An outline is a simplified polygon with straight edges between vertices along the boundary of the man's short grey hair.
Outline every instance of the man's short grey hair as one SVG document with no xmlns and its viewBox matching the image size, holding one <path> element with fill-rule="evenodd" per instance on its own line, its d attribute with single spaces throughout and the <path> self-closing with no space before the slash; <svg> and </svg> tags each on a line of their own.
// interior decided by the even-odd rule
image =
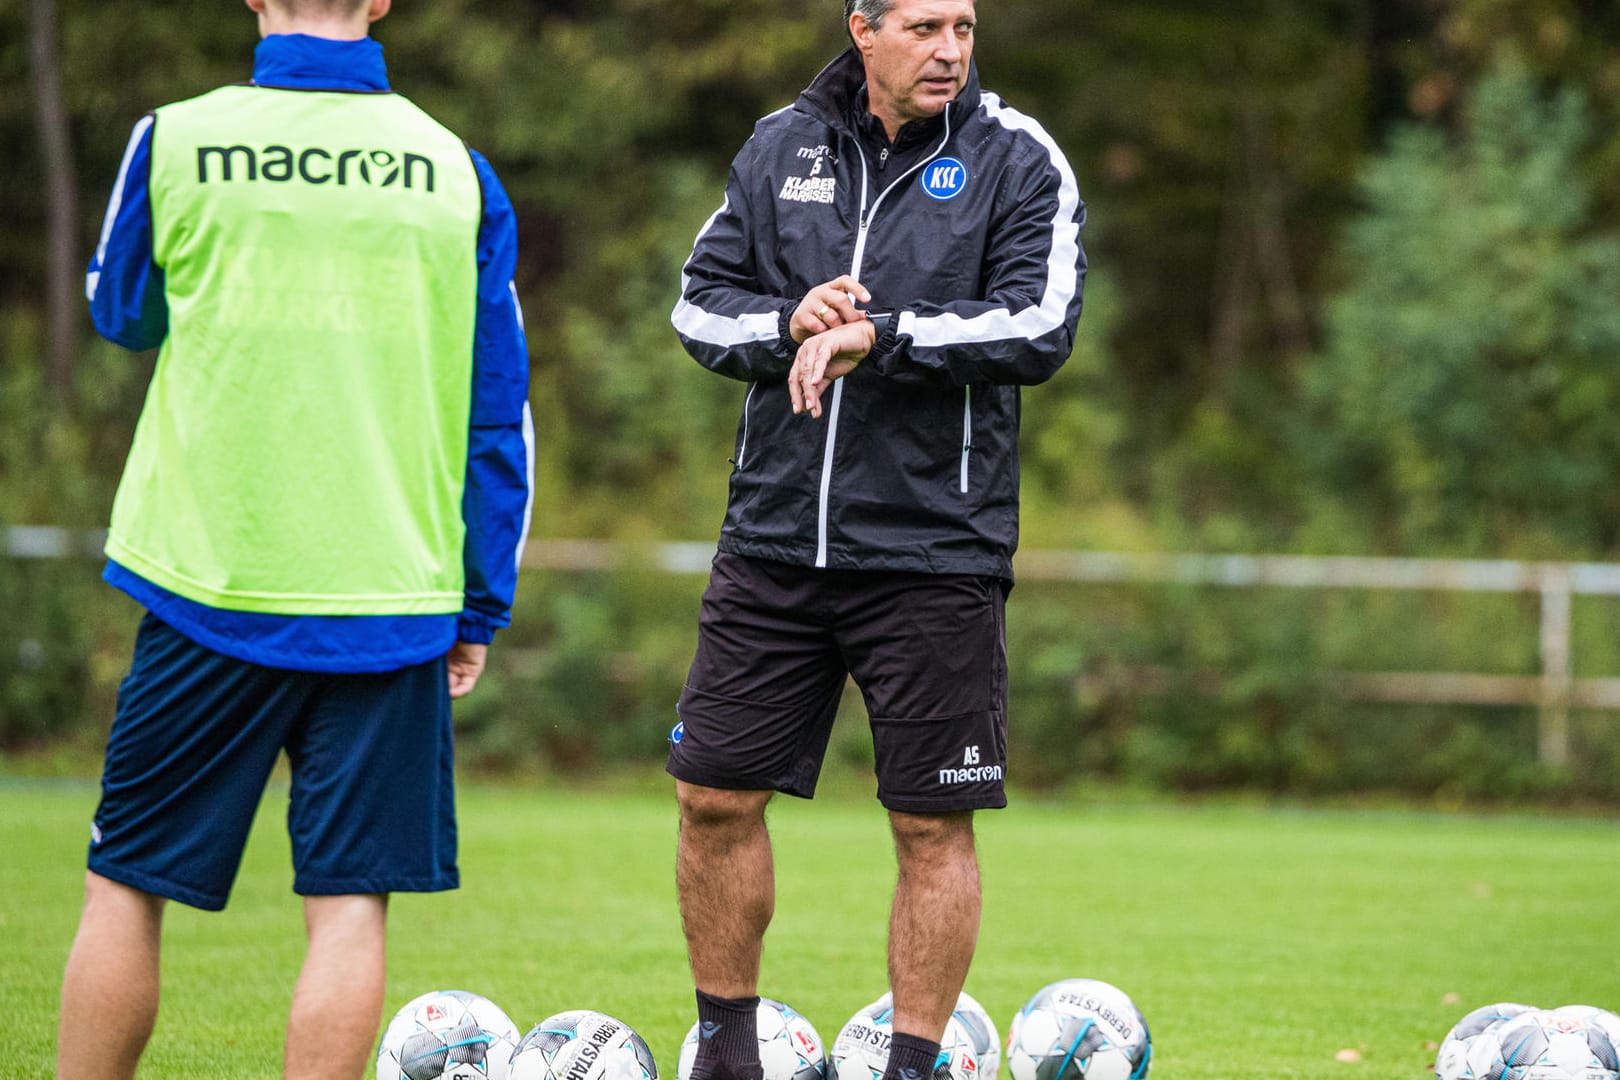
<svg viewBox="0 0 1620 1080">
<path fill-rule="evenodd" d="M 868 24 L 875 29 L 880 29 L 883 20 L 894 4 L 894 0 L 845 0 L 845 16 L 846 24 L 851 16 L 858 12 L 862 14 Z"/>
</svg>

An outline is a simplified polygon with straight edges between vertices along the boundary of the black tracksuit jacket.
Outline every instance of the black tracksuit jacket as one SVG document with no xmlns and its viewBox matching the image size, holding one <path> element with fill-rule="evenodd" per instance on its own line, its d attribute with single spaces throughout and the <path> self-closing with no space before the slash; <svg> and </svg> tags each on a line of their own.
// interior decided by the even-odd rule
<svg viewBox="0 0 1620 1080">
<path fill-rule="evenodd" d="M 864 68 L 852 49 L 829 64 L 791 106 L 763 118 L 733 162 L 722 207 L 705 223 L 683 272 L 682 294 L 671 319 L 685 347 L 704 367 L 748 383 L 734 454 L 728 507 L 718 546 L 723 551 L 806 566 L 987 575 L 1009 579 L 1018 535 L 1018 437 L 1021 387 L 1049 379 L 1072 352 L 1087 262 L 1078 237 L 1086 215 L 1072 172 L 1058 147 L 1038 124 L 979 88 L 976 69 L 944 115 L 906 125 L 887 155 L 865 107 Z M 872 313 L 890 313 L 868 358 L 824 395 L 821 419 L 792 415 L 785 379 L 797 349 L 786 328 L 792 312 L 810 289 L 848 272 L 870 291 Z"/>
</svg>

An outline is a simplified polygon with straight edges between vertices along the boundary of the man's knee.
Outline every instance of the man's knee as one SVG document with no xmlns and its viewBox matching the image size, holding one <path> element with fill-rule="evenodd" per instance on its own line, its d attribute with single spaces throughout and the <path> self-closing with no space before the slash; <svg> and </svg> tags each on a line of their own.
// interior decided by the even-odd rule
<svg viewBox="0 0 1620 1080">
<path fill-rule="evenodd" d="M 314 895 L 303 897 L 307 935 L 312 941 L 328 939 L 351 942 L 380 939 L 386 934 L 388 894 L 350 894 L 346 895 Z"/>
<path fill-rule="evenodd" d="M 164 897 L 112 880 L 93 871 L 87 871 L 85 878 L 85 898 L 84 911 L 86 916 L 102 916 L 155 924 L 160 918 L 166 901 Z"/>
<path fill-rule="evenodd" d="M 764 809 L 772 793 L 768 791 L 749 791 L 712 788 L 677 780 L 676 789 L 682 828 L 715 829 L 725 830 L 752 827 L 763 821 Z"/>
<path fill-rule="evenodd" d="M 903 864 L 944 860 L 973 859 L 975 850 L 972 811 L 935 814 L 925 814 L 890 811 L 890 821 L 898 859 Z"/>
</svg>

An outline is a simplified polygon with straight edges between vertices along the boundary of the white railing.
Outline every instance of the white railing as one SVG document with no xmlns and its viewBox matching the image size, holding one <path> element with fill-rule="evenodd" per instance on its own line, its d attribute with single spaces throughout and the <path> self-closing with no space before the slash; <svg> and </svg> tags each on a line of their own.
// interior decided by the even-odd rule
<svg viewBox="0 0 1620 1080">
<path fill-rule="evenodd" d="M 1018 558 L 1015 571 L 1024 578 L 1108 583 L 1150 582 L 1242 586 L 1484 592 L 1540 594 L 1540 674 L 1534 677 L 1447 672 L 1337 673 L 1332 680 L 1342 694 L 1356 699 L 1399 703 L 1537 706 L 1539 712 L 1538 754 L 1543 763 L 1566 765 L 1569 751 L 1569 712 L 1571 708 L 1620 709 L 1620 678 L 1573 678 L 1571 640 L 1572 599 L 1574 595 L 1620 596 L 1620 564 L 1342 557 L 1211 555 L 1139 555 L 1115 553 L 1029 551 Z"/>
<path fill-rule="evenodd" d="M 1149 554 L 1024 550 L 1015 559 L 1015 571 L 1021 581 L 1057 581 L 1108 584 L 1153 583 L 1241 587 L 1338 588 L 1540 594 L 1540 675 L 1522 676 L 1448 672 L 1340 673 L 1331 678 L 1336 690 L 1350 698 L 1397 703 L 1533 706 L 1539 710 L 1539 758 L 1559 766 L 1568 761 L 1570 708 L 1620 709 L 1620 678 L 1574 678 L 1572 665 L 1571 616 L 1573 596 L 1620 596 L 1620 564 L 1254 555 Z M 575 540 L 531 540 L 524 554 L 526 568 L 565 571 L 601 571 L 635 561 L 677 574 L 706 574 L 715 549 L 712 543 L 663 543 L 640 548 L 611 541 Z M 0 530 L 0 554 L 22 559 L 100 557 L 104 531 L 16 526 Z"/>
</svg>

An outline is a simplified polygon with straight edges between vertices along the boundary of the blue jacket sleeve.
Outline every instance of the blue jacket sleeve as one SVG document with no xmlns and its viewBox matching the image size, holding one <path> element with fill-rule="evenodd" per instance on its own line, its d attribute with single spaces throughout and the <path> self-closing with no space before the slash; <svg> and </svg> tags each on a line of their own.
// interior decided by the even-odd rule
<svg viewBox="0 0 1620 1080">
<path fill-rule="evenodd" d="M 168 319 L 163 270 L 154 263 L 153 232 L 149 186 L 154 115 L 149 114 L 134 125 L 106 211 L 98 243 L 86 275 L 86 293 L 95 327 L 105 338 L 127 349 L 142 350 L 158 347 L 167 335 Z"/>
<path fill-rule="evenodd" d="M 754 142 L 752 138 L 737 156 L 729 173 L 724 202 L 701 230 L 682 274 L 682 294 L 673 311 L 670 320 L 688 353 L 706 368 L 743 381 L 785 379 L 798 347 L 786 329 L 797 300 L 759 294 L 750 212 L 747 205 L 748 175 Z"/>
<path fill-rule="evenodd" d="M 483 210 L 478 239 L 478 292 L 468 457 L 463 506 L 466 535 L 464 549 L 465 605 L 458 622 L 458 639 L 470 643 L 489 644 L 497 628 L 508 625 L 532 507 L 534 430 L 528 402 L 529 375 L 528 352 L 520 307 L 513 280 L 517 251 L 516 217 L 511 202 L 488 162 L 475 151 L 469 151 L 483 188 Z"/>
</svg>

